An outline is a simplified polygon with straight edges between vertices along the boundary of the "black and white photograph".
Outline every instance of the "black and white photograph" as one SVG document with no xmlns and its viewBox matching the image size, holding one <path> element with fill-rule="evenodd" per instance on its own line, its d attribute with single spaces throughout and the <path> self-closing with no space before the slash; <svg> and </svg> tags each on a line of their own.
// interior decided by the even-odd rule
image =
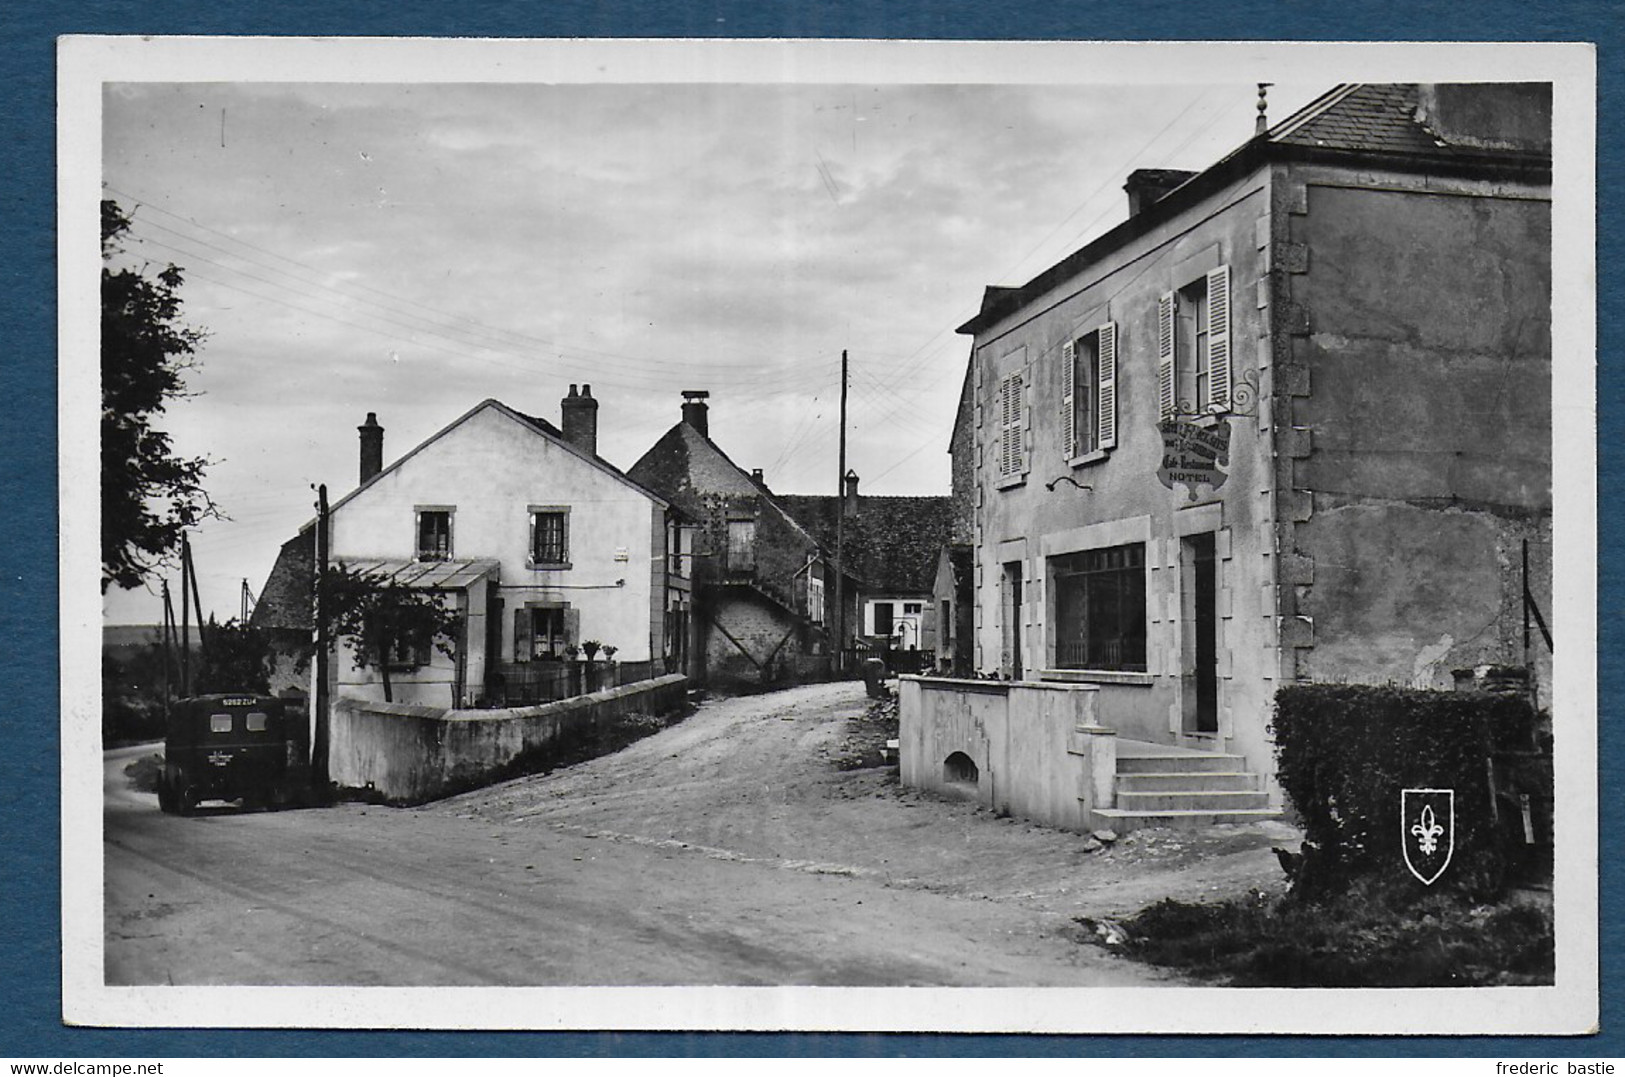
<svg viewBox="0 0 1625 1077">
<path fill-rule="evenodd" d="M 778 41 L 530 41 L 79 37 L 62 41 L 58 123 L 61 325 L 64 1017 L 94 1025 L 991 1032 L 1582 1033 L 1598 1015 L 1594 180 L 1595 54 L 1588 45 Z"/>
</svg>

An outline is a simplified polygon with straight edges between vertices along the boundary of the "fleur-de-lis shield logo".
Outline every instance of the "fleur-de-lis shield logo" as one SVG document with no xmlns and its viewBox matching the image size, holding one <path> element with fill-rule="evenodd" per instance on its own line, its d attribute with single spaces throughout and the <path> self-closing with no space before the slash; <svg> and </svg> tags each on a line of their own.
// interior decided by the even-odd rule
<svg viewBox="0 0 1625 1077">
<path fill-rule="evenodd" d="M 1431 885 L 1443 874 L 1453 855 L 1454 821 L 1454 791 L 1450 789 L 1422 789 L 1403 789 L 1401 807 L 1401 840 L 1404 859 L 1407 867 L 1416 878 L 1425 885 Z"/>
</svg>

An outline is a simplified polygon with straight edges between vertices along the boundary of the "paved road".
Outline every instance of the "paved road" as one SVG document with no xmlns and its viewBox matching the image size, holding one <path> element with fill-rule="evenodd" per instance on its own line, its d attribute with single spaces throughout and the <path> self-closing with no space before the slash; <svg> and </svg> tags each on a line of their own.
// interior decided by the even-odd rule
<svg viewBox="0 0 1625 1077">
<path fill-rule="evenodd" d="M 853 715 L 862 712 L 861 687 L 834 685 L 709 704 L 688 720 L 609 758 L 412 811 L 351 804 L 320 810 L 250 813 L 227 807 L 184 818 L 160 814 L 153 795 L 132 790 L 124 768 L 154 748 L 121 749 L 105 755 L 106 975 L 109 984 L 528 985 L 1130 985 L 1166 982 L 1162 977 L 1068 938 L 1069 920 L 1052 901 L 1002 901 L 984 888 L 953 885 L 951 847 L 1001 837 L 1016 848 L 1042 845 L 1077 871 L 1076 837 L 974 815 L 971 807 L 912 798 L 876 771 L 844 772 L 830 762 Z M 904 829 L 880 827 L 878 844 L 862 840 L 866 806 L 881 817 L 906 817 Z"/>
</svg>

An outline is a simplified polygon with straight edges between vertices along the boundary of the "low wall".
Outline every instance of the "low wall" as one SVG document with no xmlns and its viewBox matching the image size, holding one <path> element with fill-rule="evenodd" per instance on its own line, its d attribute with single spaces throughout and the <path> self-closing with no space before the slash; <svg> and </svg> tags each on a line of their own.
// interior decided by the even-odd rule
<svg viewBox="0 0 1625 1077">
<path fill-rule="evenodd" d="M 1116 760 L 1116 731 L 1100 726 L 1096 718 L 1097 690 L 1094 685 L 1039 682 L 1004 682 L 907 676 L 900 678 L 899 762 L 902 784 L 968 798 L 992 809 L 1074 830 L 1088 829 L 1091 810 L 1113 806 Z"/>
<path fill-rule="evenodd" d="M 343 788 L 370 788 L 393 802 L 417 803 L 489 783 L 521 756 L 569 738 L 589 736 L 598 726 L 633 713 L 664 714 L 677 710 L 685 700 L 688 678 L 675 674 L 538 706 L 493 710 L 458 710 L 350 699 L 338 699 L 333 707 L 329 759 L 330 779 Z"/>
</svg>

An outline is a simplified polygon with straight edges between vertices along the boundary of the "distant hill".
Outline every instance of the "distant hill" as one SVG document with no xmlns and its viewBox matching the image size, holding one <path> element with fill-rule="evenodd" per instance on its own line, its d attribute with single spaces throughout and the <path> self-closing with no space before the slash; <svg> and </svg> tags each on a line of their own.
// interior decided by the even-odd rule
<svg viewBox="0 0 1625 1077">
<path fill-rule="evenodd" d="M 112 625 L 103 627 L 103 652 L 136 650 L 161 642 L 162 636 L 162 625 Z M 192 649 L 197 649 L 199 645 L 199 637 L 195 624 L 192 628 L 190 643 Z M 177 629 L 177 641 L 180 636 Z"/>
</svg>

